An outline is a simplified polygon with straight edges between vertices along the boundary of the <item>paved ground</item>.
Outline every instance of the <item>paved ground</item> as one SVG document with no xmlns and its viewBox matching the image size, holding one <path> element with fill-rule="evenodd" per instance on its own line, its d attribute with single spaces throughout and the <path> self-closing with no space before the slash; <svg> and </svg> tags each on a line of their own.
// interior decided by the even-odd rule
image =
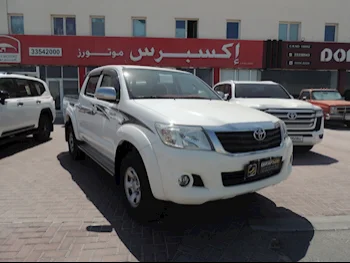
<svg viewBox="0 0 350 263">
<path fill-rule="evenodd" d="M 58 125 L 51 141 L 41 145 L 36 145 L 29 139 L 0 149 L 0 261 L 202 261 L 328 261 L 344 261 L 350 258 L 349 246 L 350 231 L 335 232 L 331 231 L 317 232 L 305 217 L 318 216 L 350 215 L 350 173 L 349 146 L 350 130 L 327 130 L 324 142 L 315 148 L 314 152 L 296 157 L 294 172 L 290 179 L 281 185 L 264 190 L 259 194 L 211 204 L 199 207 L 188 207 L 170 206 L 163 221 L 146 225 L 140 225 L 130 219 L 124 210 L 119 192 L 114 187 L 113 179 L 91 161 L 87 160 L 77 163 L 70 160 L 63 136 L 63 129 Z M 259 231 L 259 221 L 282 222 L 285 218 L 299 223 L 300 228 L 312 230 L 303 232 Z"/>
</svg>

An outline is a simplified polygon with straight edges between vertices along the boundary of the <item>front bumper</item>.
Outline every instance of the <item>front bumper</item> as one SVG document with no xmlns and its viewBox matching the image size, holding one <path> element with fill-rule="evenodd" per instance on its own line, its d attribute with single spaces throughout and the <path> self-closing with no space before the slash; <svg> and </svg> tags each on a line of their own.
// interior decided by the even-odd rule
<svg viewBox="0 0 350 263">
<path fill-rule="evenodd" d="M 165 201 L 169 201 L 180 204 L 191 205 L 199 205 L 211 201 L 225 199 L 229 199 L 239 195 L 255 192 L 259 190 L 279 183 L 285 180 L 291 173 L 292 167 L 293 143 L 288 137 L 280 147 L 264 151 L 245 154 L 230 155 L 211 151 L 194 151 L 171 148 L 161 143 L 157 143 L 153 145 L 153 149 L 156 156 L 159 169 L 152 169 L 152 172 L 159 172 L 159 176 L 162 181 L 164 197 L 157 198 Z M 238 185 L 228 186 L 224 186 L 222 174 L 239 172 L 243 171 L 245 166 L 251 161 L 263 159 L 271 157 L 282 157 L 283 164 L 280 172 L 273 176 L 263 179 L 247 183 L 242 183 Z M 179 185 L 179 178 L 183 175 L 188 175 L 190 178 L 190 184 L 184 188 Z M 204 186 L 196 186 L 195 181 L 199 176 Z"/>
<path fill-rule="evenodd" d="M 332 114 L 326 113 L 324 118 L 326 122 L 345 122 L 350 121 L 350 113 L 344 114 Z"/>
</svg>

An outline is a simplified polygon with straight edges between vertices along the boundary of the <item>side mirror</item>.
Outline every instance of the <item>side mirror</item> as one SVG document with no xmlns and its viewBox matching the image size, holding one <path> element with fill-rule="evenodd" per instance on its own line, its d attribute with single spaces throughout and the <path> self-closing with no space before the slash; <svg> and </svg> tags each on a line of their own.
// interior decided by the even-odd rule
<svg viewBox="0 0 350 263">
<path fill-rule="evenodd" d="M 225 94 L 224 93 L 220 91 L 216 91 L 219 96 L 223 99 L 225 99 Z"/>
<path fill-rule="evenodd" d="M 6 91 L 0 90 L 0 104 L 4 105 L 6 100 L 7 99 L 11 98 L 10 97 L 10 94 Z"/>
<path fill-rule="evenodd" d="M 117 95 L 116 91 L 114 87 L 101 87 L 97 89 L 95 93 L 95 98 L 99 99 L 100 100 L 111 102 L 116 102 L 117 100 Z"/>
</svg>

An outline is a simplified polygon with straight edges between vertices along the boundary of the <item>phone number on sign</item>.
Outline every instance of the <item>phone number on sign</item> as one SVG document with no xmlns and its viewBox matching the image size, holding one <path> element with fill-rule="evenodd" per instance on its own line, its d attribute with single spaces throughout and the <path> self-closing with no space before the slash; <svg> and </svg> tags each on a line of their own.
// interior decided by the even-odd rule
<svg viewBox="0 0 350 263">
<path fill-rule="evenodd" d="M 62 55 L 62 48 L 50 48 L 34 47 L 30 47 L 29 50 L 29 56 L 34 56 L 51 57 L 61 57 Z"/>
</svg>

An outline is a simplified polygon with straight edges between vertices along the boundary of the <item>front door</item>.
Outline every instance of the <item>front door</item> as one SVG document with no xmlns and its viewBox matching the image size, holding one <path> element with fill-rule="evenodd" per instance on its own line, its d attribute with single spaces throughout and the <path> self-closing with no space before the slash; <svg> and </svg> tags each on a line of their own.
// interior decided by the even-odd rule
<svg viewBox="0 0 350 263">
<path fill-rule="evenodd" d="M 63 87 L 62 80 L 60 79 L 48 79 L 47 82 L 49 89 L 54 101 L 55 101 L 55 105 L 56 111 L 61 112 L 62 108 L 63 98 L 63 90 L 62 85 Z"/>
</svg>

